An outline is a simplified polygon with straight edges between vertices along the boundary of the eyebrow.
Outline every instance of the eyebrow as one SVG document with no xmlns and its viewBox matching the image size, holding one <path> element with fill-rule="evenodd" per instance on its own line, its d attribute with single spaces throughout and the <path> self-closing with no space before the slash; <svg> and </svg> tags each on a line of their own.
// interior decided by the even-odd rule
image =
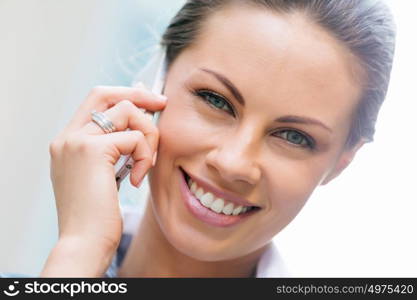
<svg viewBox="0 0 417 300">
<path fill-rule="evenodd" d="M 330 132 L 333 132 L 330 128 L 318 120 L 309 117 L 301 116 L 290 115 L 286 115 L 275 119 L 275 122 L 288 123 L 309 124 L 313 125 L 317 125 L 325 129 Z M 203 71 L 212 75 L 222 83 L 233 95 L 239 103 L 243 106 L 245 105 L 245 100 L 240 92 L 229 79 L 222 75 L 212 70 L 204 68 L 199 69 Z"/>
<path fill-rule="evenodd" d="M 239 91 L 234 85 L 231 81 L 224 76 L 212 70 L 204 68 L 199 69 L 201 70 L 212 75 L 220 81 L 233 95 L 239 103 L 243 106 L 245 105 L 245 101 L 242 95 Z"/>
<path fill-rule="evenodd" d="M 283 116 L 276 119 L 275 118 L 275 122 L 290 123 L 306 124 L 317 125 L 329 131 L 330 132 L 332 132 L 332 130 L 327 126 L 321 122 L 315 119 L 303 116 L 286 115 L 288 116 Z"/>
</svg>

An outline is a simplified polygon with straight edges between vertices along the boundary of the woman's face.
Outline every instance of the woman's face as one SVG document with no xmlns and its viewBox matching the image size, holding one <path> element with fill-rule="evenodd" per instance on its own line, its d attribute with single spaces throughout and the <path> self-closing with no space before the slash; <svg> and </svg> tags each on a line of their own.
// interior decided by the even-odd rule
<svg viewBox="0 0 417 300">
<path fill-rule="evenodd" d="M 196 42 L 180 54 L 169 70 L 165 87 L 168 103 L 159 119 L 160 140 L 157 164 L 150 174 L 153 210 L 161 230 L 172 245 L 181 252 L 193 258 L 205 261 L 216 261 L 242 257 L 264 246 L 296 216 L 314 189 L 337 175 L 353 157 L 354 151 L 345 151 L 343 146 L 348 134 L 354 110 L 359 100 L 361 89 L 355 60 L 341 44 L 302 14 L 282 15 L 255 8 L 231 7 L 217 13 L 209 18 Z M 208 208 L 195 198 L 184 180 L 183 170 L 207 193 L 212 192 L 216 205 L 210 204 L 211 195 L 199 196 Z M 237 207 L 242 204 L 258 207 L 243 214 Z"/>
</svg>

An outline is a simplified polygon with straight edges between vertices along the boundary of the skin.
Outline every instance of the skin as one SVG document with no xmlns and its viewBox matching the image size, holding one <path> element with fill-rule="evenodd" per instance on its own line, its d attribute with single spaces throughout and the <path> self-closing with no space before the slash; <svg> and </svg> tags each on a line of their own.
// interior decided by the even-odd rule
<svg viewBox="0 0 417 300">
<path fill-rule="evenodd" d="M 344 149 L 353 114 L 361 95 L 361 87 L 358 77 L 360 70 L 356 60 L 343 45 L 301 12 L 285 15 L 251 7 L 240 6 L 225 8 L 210 17 L 205 23 L 197 40 L 178 56 L 168 72 L 165 93 L 169 99 L 158 124 L 160 136 L 157 164 L 149 174 L 151 193 L 145 214 L 119 271 L 119 276 L 189 277 L 193 276 L 208 277 L 224 276 L 246 277 L 254 274 L 256 264 L 273 237 L 283 229 L 298 214 L 315 188 L 332 180 L 347 166 L 363 143 L 363 140 L 351 149 Z M 209 182 L 217 188 L 233 192 L 262 208 L 239 225 L 224 228 L 211 226 L 195 218 L 186 208 L 181 197 L 179 185 L 182 176 L 179 167 Z M 226 111 L 213 108 L 191 92 L 200 89 L 209 89 L 225 97 L 235 109 L 235 117 Z M 315 149 L 306 148 L 289 142 L 282 133 L 283 129 L 299 130 L 315 139 Z M 213 74 L 201 70 L 201 68 L 219 73 L 235 85 L 245 99 L 245 106 L 241 105 L 234 96 Z M 319 121 L 329 129 L 313 124 L 274 122 L 277 118 L 288 115 L 309 117 Z"/>
</svg>

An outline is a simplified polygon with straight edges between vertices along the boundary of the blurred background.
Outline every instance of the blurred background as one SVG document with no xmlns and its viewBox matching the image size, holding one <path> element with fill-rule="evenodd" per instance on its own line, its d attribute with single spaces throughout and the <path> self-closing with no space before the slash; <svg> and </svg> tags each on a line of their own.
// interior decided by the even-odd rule
<svg viewBox="0 0 417 300">
<path fill-rule="evenodd" d="M 37 276 L 56 240 L 57 226 L 53 191 L 49 176 L 49 143 L 68 122 L 91 88 L 97 85 L 130 85 L 133 77 L 154 52 L 159 35 L 184 1 L 140 0 L 60 0 L 0 0 L 0 117 L 1 135 L 0 158 L 3 171 L 0 177 L 0 272 L 14 272 Z M 417 192 L 415 188 L 417 163 L 417 143 L 412 134 L 417 128 L 415 120 L 417 94 L 415 90 L 417 41 L 415 37 L 417 2 L 412 0 L 392 1 L 386 1 L 392 8 L 398 28 L 397 49 L 389 94 L 381 111 L 374 142 L 361 149 L 350 167 L 338 178 L 329 185 L 318 188 L 296 219 L 274 239 L 294 276 L 331 277 L 356 277 L 363 276 L 382 277 L 417 276 Z M 134 189 L 126 179 L 121 187 L 123 206 L 141 205 L 145 191 Z"/>
</svg>

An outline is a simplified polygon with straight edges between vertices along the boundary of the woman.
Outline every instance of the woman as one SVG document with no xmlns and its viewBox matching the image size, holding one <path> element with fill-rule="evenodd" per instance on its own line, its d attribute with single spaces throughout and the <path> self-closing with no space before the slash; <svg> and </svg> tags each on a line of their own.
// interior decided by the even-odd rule
<svg viewBox="0 0 417 300">
<path fill-rule="evenodd" d="M 59 225 L 59 240 L 49 256 L 40 276 L 103 277 L 121 241 L 123 226 L 118 201 L 117 185 L 114 179 L 114 165 L 121 155 L 131 154 L 135 162 L 130 175 L 131 184 L 138 186 L 145 175 L 149 174 L 150 192 L 143 217 L 116 272 L 116 276 L 143 277 L 236 277 L 265 276 L 258 271 L 260 262 L 270 250 L 271 241 L 298 213 L 316 187 L 328 183 L 345 169 L 363 144 L 372 140 L 377 114 L 386 94 L 394 50 L 394 32 L 390 14 L 380 2 L 357 0 L 292 0 L 190 0 L 183 6 L 164 33 L 161 44 L 166 50 L 166 77 L 163 96 L 150 93 L 145 87 L 100 87 L 93 89 L 68 125 L 50 145 L 51 161 L 51 175 L 56 199 Z M 104 117 L 114 125 L 114 129 L 104 128 L 90 118 L 92 109 L 104 113 Z M 158 125 L 153 125 L 140 108 L 161 112 Z"/>
</svg>

